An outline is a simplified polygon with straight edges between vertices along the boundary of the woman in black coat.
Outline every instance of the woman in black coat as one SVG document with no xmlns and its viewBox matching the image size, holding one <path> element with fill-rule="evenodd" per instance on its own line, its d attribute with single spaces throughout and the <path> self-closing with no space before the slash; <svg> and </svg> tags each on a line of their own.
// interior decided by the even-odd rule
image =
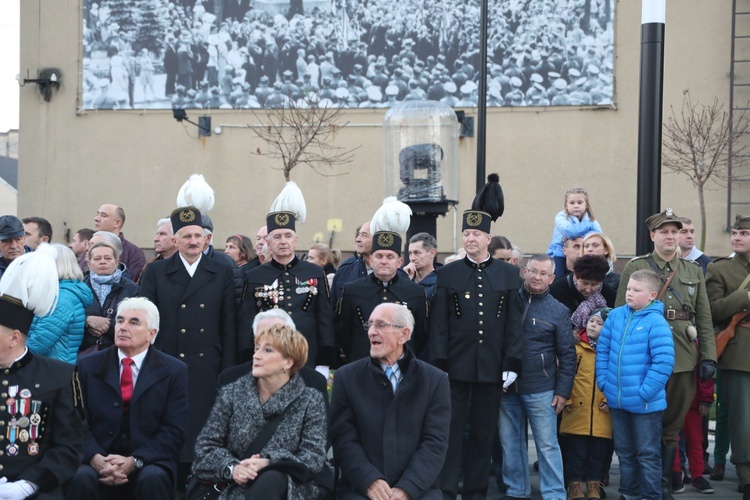
<svg viewBox="0 0 750 500">
<path fill-rule="evenodd" d="M 124 276 L 119 268 L 119 259 L 116 249 L 108 243 L 102 242 L 95 244 L 88 250 L 87 257 L 89 272 L 84 281 L 92 289 L 94 296 L 94 301 L 86 310 L 86 325 L 84 331 L 84 338 L 78 352 L 82 352 L 98 344 L 100 350 L 114 344 L 114 330 L 117 305 L 126 298 L 139 296 L 139 287 L 135 282 Z"/>
</svg>

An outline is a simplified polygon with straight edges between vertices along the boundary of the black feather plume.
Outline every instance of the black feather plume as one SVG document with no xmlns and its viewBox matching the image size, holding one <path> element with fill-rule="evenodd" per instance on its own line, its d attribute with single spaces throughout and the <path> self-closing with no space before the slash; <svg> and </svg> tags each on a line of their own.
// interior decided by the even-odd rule
<svg viewBox="0 0 750 500">
<path fill-rule="evenodd" d="M 480 210 L 489 213 L 493 222 L 503 215 L 504 209 L 504 197 L 502 189 L 499 183 L 499 177 L 497 173 L 488 174 L 488 181 L 481 189 L 474 199 L 471 209 L 476 210 Z"/>
</svg>

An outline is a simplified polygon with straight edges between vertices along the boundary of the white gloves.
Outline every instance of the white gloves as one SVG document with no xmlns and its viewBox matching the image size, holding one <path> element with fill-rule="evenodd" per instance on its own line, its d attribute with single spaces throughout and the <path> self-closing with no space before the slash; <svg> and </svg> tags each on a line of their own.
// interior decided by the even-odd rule
<svg viewBox="0 0 750 500">
<path fill-rule="evenodd" d="M 36 493 L 37 487 L 28 481 L 22 480 L 14 482 L 7 482 L 7 478 L 0 478 L 0 500 L 22 500 Z"/>
<path fill-rule="evenodd" d="M 503 385 L 503 389 L 507 389 L 508 387 L 514 383 L 518 376 L 516 372 L 510 371 L 505 371 L 502 375 Z"/>
</svg>

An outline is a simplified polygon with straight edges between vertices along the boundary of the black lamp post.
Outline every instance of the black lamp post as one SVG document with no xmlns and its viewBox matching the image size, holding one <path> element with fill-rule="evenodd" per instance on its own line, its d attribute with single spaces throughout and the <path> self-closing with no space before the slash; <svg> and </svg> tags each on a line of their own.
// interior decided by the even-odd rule
<svg viewBox="0 0 750 500">
<path fill-rule="evenodd" d="M 648 253 L 651 249 L 649 231 L 644 222 L 649 216 L 660 211 L 661 176 L 662 122 L 663 88 L 664 46 L 666 0 L 642 0 L 641 56 L 639 103 L 638 164 L 636 215 L 636 256 Z"/>
</svg>

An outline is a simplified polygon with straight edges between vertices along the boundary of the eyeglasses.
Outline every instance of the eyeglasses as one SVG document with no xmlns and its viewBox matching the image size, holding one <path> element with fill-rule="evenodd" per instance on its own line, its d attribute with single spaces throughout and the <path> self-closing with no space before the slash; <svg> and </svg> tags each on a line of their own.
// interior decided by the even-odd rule
<svg viewBox="0 0 750 500">
<path fill-rule="evenodd" d="M 378 331 L 382 330 L 387 327 L 399 328 L 403 328 L 403 325 L 394 324 L 388 323 L 381 321 L 375 321 L 373 322 L 367 322 L 363 323 L 363 327 L 367 330 L 373 328 Z"/>
<path fill-rule="evenodd" d="M 537 276 L 537 275 L 542 279 L 544 279 L 550 276 L 551 274 L 545 271 L 540 272 L 535 269 L 531 268 L 526 268 L 526 273 L 532 276 Z"/>
</svg>

